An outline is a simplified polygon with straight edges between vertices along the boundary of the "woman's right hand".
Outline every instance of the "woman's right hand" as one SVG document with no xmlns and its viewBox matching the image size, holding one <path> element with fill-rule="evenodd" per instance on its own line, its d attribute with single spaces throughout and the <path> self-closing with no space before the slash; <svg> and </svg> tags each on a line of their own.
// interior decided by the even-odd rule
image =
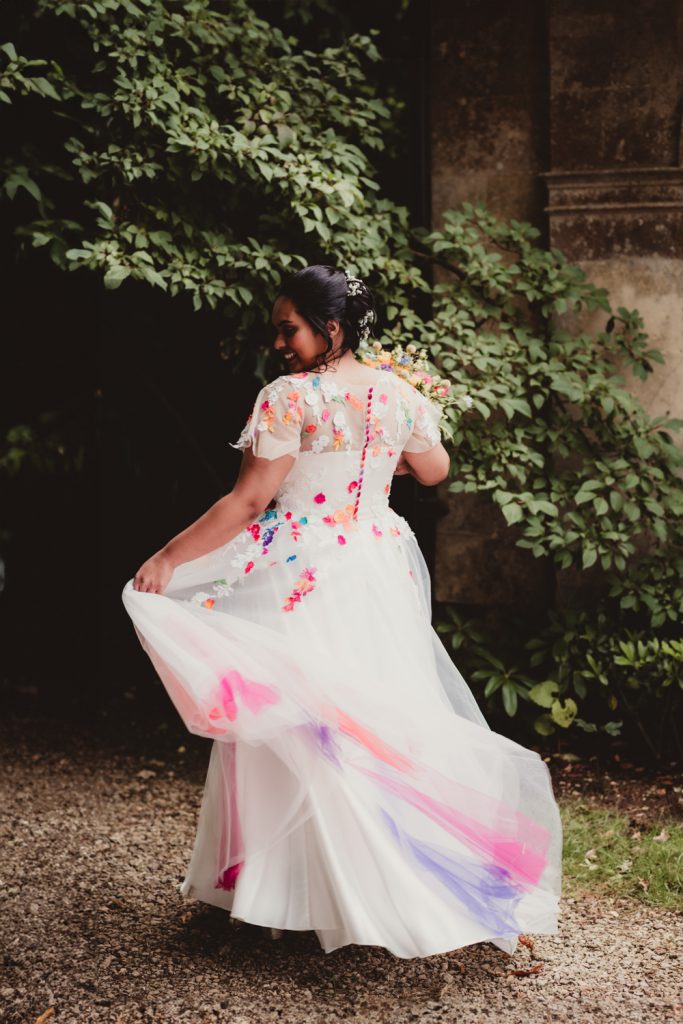
<svg viewBox="0 0 683 1024">
<path fill-rule="evenodd" d="M 133 589 L 142 592 L 162 594 L 173 574 L 175 566 L 169 557 L 160 551 L 147 560 L 138 570 L 133 580 Z"/>
</svg>

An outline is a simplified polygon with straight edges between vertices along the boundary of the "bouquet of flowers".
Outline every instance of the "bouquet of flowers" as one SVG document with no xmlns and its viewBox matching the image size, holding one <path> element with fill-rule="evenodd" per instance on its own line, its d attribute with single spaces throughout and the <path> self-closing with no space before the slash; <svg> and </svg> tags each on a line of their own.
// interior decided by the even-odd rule
<svg viewBox="0 0 683 1024">
<path fill-rule="evenodd" d="M 404 347 L 398 342 L 390 350 L 386 349 L 380 341 L 361 342 L 356 354 L 363 364 L 397 374 L 403 378 L 443 411 L 446 407 L 455 405 L 463 411 L 472 407 L 473 401 L 468 393 L 456 394 L 453 390 L 451 382 L 441 377 L 429 361 L 427 349 L 410 343 Z"/>
</svg>

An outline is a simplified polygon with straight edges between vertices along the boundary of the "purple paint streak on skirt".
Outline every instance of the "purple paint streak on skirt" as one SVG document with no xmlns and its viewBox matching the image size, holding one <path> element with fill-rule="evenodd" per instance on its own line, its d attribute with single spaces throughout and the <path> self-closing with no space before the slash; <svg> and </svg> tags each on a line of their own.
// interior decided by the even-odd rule
<svg viewBox="0 0 683 1024">
<path fill-rule="evenodd" d="M 507 869 L 498 865 L 481 865 L 471 861 L 455 859 L 447 856 L 439 850 L 415 839 L 399 827 L 384 809 L 380 808 L 382 816 L 398 845 L 407 847 L 417 862 L 427 869 L 461 901 L 471 916 L 491 930 L 491 935 L 502 938 L 519 936 L 521 930 L 514 918 L 514 907 L 523 894 L 506 879 Z"/>
</svg>

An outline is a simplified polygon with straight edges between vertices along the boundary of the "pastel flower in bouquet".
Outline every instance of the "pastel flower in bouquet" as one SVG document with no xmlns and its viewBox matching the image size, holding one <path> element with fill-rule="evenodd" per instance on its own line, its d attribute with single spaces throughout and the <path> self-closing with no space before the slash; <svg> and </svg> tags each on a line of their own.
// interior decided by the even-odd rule
<svg viewBox="0 0 683 1024">
<path fill-rule="evenodd" d="M 370 344 L 362 342 L 357 351 L 358 358 L 364 365 L 394 373 L 404 379 L 443 411 L 447 406 L 455 406 L 463 411 L 472 407 L 473 401 L 468 393 L 456 394 L 450 381 L 439 375 L 438 371 L 429 361 L 427 348 L 410 343 L 404 347 L 398 342 L 390 348 L 386 347 L 379 341 L 375 341 Z"/>
</svg>

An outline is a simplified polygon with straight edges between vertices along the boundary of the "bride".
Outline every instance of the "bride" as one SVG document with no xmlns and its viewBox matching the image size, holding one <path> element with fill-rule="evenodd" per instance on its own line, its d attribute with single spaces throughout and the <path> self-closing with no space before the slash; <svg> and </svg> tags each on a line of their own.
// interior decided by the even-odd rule
<svg viewBox="0 0 683 1024">
<path fill-rule="evenodd" d="M 441 441 L 437 407 L 397 372 L 361 363 L 354 354 L 375 320 L 374 300 L 365 283 L 334 267 L 314 264 L 284 280 L 270 314 L 285 372 L 259 390 L 236 446 L 243 455 L 235 487 L 145 562 L 125 585 L 122 598 L 137 635 L 189 731 L 213 740 L 194 847 L 180 894 L 229 910 L 232 920 L 262 925 L 278 936 L 285 930 L 314 930 L 325 953 L 351 943 L 382 946 L 401 958 L 432 955 L 487 940 L 512 955 L 521 932 L 556 933 L 561 883 L 562 828 L 548 769 L 539 754 L 490 729 L 473 695 L 431 625 L 430 575 L 410 524 L 389 505 L 392 477 L 409 472 L 422 484 L 433 485 L 448 477 L 449 456 Z"/>
</svg>

